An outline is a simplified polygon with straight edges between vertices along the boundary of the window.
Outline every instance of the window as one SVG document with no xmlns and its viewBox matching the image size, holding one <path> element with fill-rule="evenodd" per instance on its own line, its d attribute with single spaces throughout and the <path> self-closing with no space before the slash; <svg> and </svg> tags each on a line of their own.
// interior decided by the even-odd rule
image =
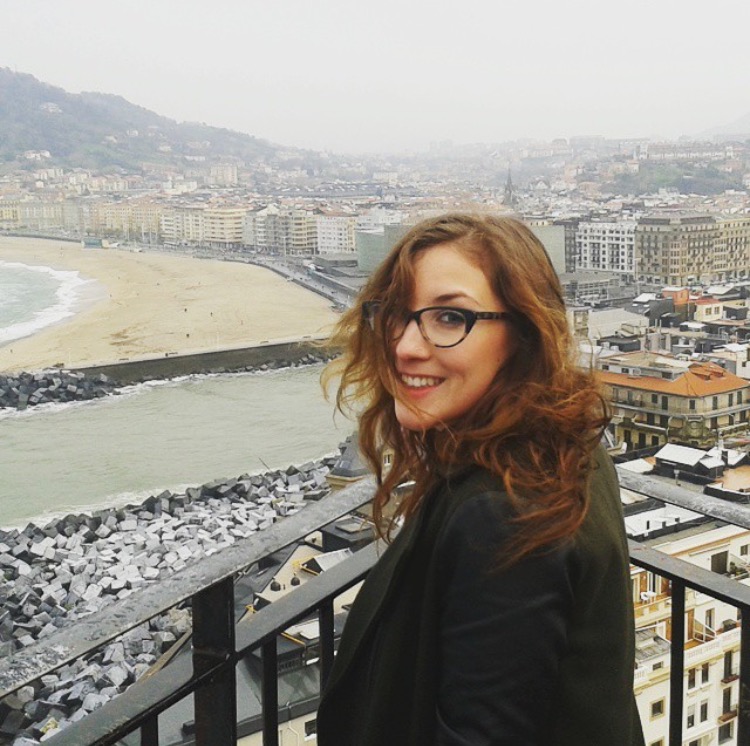
<svg viewBox="0 0 750 746">
<path fill-rule="evenodd" d="M 710 667 L 709 663 L 704 663 L 701 667 L 701 683 L 704 684 L 709 682 L 710 674 Z"/>
<path fill-rule="evenodd" d="M 711 630 L 715 629 L 714 628 L 714 609 L 706 609 L 704 617 L 704 625 Z"/>
<path fill-rule="evenodd" d="M 689 402 L 689 407 L 690 411 L 695 411 L 696 407 L 696 400 L 694 399 L 690 399 Z"/>
<path fill-rule="evenodd" d="M 695 726 L 696 709 L 695 705 L 690 705 L 687 709 L 686 728 L 689 729 Z"/>
<path fill-rule="evenodd" d="M 662 699 L 655 701 L 651 703 L 651 718 L 653 719 L 664 715 L 665 709 L 665 701 L 662 697 Z"/>
<path fill-rule="evenodd" d="M 740 555 L 743 556 L 747 556 L 748 554 L 748 550 L 749 546 L 750 545 L 746 544 L 740 546 Z"/>
<path fill-rule="evenodd" d="M 731 687 L 728 687 L 723 690 L 722 695 L 722 713 L 726 713 L 732 711 L 731 700 Z"/>
<path fill-rule="evenodd" d="M 718 409 L 719 404 L 718 403 L 718 396 L 713 396 L 712 399 L 712 408 L 714 409 Z"/>
<path fill-rule="evenodd" d="M 723 678 L 728 679 L 734 675 L 733 664 L 733 659 L 732 650 L 725 652 L 724 659 L 724 667 Z"/>
<path fill-rule="evenodd" d="M 313 720 L 306 721 L 304 725 L 305 735 L 305 740 L 317 735 L 317 719 L 311 719 Z"/>
<path fill-rule="evenodd" d="M 722 744 L 732 740 L 733 736 L 733 722 L 729 722 L 719 727 L 718 734 L 718 743 Z"/>
<path fill-rule="evenodd" d="M 696 668 L 690 668 L 688 671 L 688 681 L 687 685 L 688 689 L 695 688 L 696 684 Z"/>
<path fill-rule="evenodd" d="M 661 407 L 664 411 L 668 409 L 668 397 L 666 396 L 662 396 L 661 399 Z"/>
<path fill-rule="evenodd" d="M 708 720 L 708 700 L 701 701 L 699 714 L 700 722 L 702 723 Z"/>
<path fill-rule="evenodd" d="M 728 551 L 722 551 L 711 556 L 711 571 L 717 573 L 726 574 L 728 570 Z"/>
</svg>

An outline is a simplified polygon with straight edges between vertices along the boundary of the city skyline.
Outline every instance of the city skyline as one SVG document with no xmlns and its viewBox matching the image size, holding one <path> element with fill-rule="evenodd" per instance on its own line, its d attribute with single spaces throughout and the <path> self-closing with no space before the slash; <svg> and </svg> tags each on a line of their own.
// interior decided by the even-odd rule
<svg viewBox="0 0 750 746">
<path fill-rule="evenodd" d="M 691 4 L 633 2 L 620 12 L 581 0 L 562 6 L 543 0 L 495 7 L 473 0 L 459 6 L 412 3 L 405 7 L 388 0 L 370 8 L 334 1 L 312 6 L 295 0 L 275 4 L 219 2 L 96 4 L 88 0 L 65 6 L 10 0 L 0 32 L 0 64 L 75 93 L 86 90 L 115 94 L 178 121 L 198 121 L 251 134 L 283 145 L 341 152 L 424 150 L 433 142 L 499 142 L 524 138 L 547 140 L 578 135 L 665 138 L 692 137 L 748 116 L 750 108 L 744 85 L 750 52 L 741 35 L 750 14 L 746 6 L 726 0 L 713 4 L 710 17 Z"/>
</svg>

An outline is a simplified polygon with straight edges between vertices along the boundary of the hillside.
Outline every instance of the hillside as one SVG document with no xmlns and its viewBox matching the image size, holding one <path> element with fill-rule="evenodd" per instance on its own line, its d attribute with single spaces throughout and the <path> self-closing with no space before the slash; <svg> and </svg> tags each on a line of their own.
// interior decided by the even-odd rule
<svg viewBox="0 0 750 746">
<path fill-rule="evenodd" d="M 273 157 L 278 147 L 249 135 L 196 123 L 180 123 L 133 104 L 119 96 L 99 93 L 71 94 L 60 88 L 43 83 L 28 74 L 14 72 L 7 68 L 0 68 L 0 162 L 16 162 L 28 150 L 47 150 L 52 155 L 47 164 L 93 168 L 119 167 L 130 170 L 139 168 L 142 163 L 184 163 L 194 160 L 212 162 L 224 158 L 236 158 L 248 163 Z"/>
<path fill-rule="evenodd" d="M 747 114 L 731 122 L 721 125 L 717 125 L 699 134 L 702 137 L 714 137 L 719 136 L 735 138 L 741 140 L 750 139 L 750 111 Z"/>
</svg>

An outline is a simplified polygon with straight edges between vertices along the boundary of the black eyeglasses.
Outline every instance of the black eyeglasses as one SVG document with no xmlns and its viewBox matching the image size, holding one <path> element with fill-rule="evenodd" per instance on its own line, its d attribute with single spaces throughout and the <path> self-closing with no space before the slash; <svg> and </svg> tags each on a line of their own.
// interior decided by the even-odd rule
<svg viewBox="0 0 750 746">
<path fill-rule="evenodd" d="M 509 312 L 475 312 L 467 309 L 448 306 L 431 306 L 407 313 L 391 327 L 397 339 L 401 336 L 410 322 L 415 320 L 422 336 L 427 342 L 438 348 L 448 348 L 456 346 L 466 338 L 478 320 L 512 320 L 513 314 Z M 376 330 L 376 321 L 382 305 L 380 301 L 365 301 L 362 306 L 363 319 L 371 329 Z"/>
</svg>

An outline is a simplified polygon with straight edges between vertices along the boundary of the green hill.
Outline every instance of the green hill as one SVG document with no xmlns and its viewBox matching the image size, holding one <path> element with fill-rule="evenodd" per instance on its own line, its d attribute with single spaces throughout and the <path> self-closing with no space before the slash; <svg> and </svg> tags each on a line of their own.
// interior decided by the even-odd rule
<svg viewBox="0 0 750 746">
<path fill-rule="evenodd" d="M 29 74 L 17 73 L 7 68 L 0 68 L 0 162 L 23 162 L 23 152 L 31 150 L 47 150 L 52 155 L 47 164 L 102 169 L 114 166 L 135 171 L 143 162 L 186 165 L 193 157 L 204 157 L 208 163 L 228 158 L 235 158 L 250 163 L 274 157 L 278 147 L 266 141 L 241 133 L 196 123 L 180 123 L 133 104 L 119 96 L 99 93 L 70 94 L 62 89 L 41 82 Z"/>
</svg>

